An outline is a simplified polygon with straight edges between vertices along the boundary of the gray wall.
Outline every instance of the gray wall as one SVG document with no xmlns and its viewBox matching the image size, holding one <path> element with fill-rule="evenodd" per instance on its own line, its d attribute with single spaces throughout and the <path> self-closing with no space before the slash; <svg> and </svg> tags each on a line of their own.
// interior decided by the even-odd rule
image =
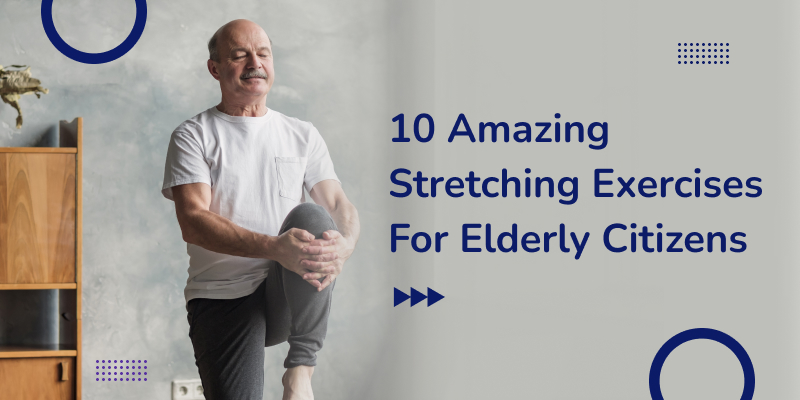
<svg viewBox="0 0 800 400">
<path fill-rule="evenodd" d="M 268 99 L 268 107 L 314 123 L 325 137 L 346 192 L 357 207 L 364 222 L 361 243 L 337 283 L 328 337 L 314 381 L 316 391 L 331 399 L 363 398 L 367 372 L 375 368 L 388 323 L 385 307 L 391 300 L 383 244 L 378 244 L 374 227 L 386 225 L 379 203 L 366 200 L 378 198 L 381 165 L 388 147 L 378 143 L 388 112 L 385 79 L 387 58 L 384 2 L 361 0 L 331 2 L 170 0 L 148 0 L 148 21 L 143 36 L 133 50 L 119 60 L 104 65 L 87 65 L 67 59 L 50 44 L 41 27 L 39 0 L 0 1 L 0 65 L 31 64 L 34 74 L 51 92 L 40 99 L 27 95 L 21 101 L 26 123 L 20 131 L 14 128 L 15 111 L 5 104 L 0 105 L 0 146 L 30 146 L 57 120 L 84 117 L 84 227 L 83 304 L 84 394 L 86 399 L 169 399 L 171 380 L 197 377 L 184 306 L 183 289 L 187 276 L 188 261 L 172 203 L 159 194 L 169 134 L 181 122 L 219 102 L 219 87 L 206 71 L 206 41 L 219 26 L 232 19 L 248 18 L 264 26 L 274 43 L 277 81 Z M 135 18 L 134 1 L 62 0 L 54 4 L 55 25 L 67 43 L 82 51 L 101 52 L 117 46 L 128 34 Z M 150 360 L 149 383 L 116 385 L 94 381 L 94 360 L 103 358 L 138 358 Z M 265 398 L 279 398 L 286 345 L 267 349 Z"/>
</svg>

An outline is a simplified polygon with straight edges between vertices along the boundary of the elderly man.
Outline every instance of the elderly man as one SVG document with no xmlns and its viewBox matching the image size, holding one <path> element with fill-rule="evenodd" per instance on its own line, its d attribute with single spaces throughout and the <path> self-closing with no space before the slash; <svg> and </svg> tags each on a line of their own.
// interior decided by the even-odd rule
<svg viewBox="0 0 800 400">
<path fill-rule="evenodd" d="M 221 102 L 179 125 L 172 134 L 168 150 L 162 194 L 175 203 L 177 218 L 190 258 L 185 296 L 194 353 L 207 400 L 262 399 L 264 380 L 264 347 L 289 342 L 283 378 L 283 399 L 312 399 L 311 378 L 326 332 L 334 280 L 353 251 L 359 235 L 359 223 L 356 209 L 348 200 L 335 173 L 325 142 L 313 125 L 266 108 L 266 97 L 275 80 L 271 40 L 260 26 L 247 20 L 235 20 L 221 27 L 209 41 L 208 71 L 220 84 Z M 316 204 L 305 203 L 304 186 Z"/>
</svg>

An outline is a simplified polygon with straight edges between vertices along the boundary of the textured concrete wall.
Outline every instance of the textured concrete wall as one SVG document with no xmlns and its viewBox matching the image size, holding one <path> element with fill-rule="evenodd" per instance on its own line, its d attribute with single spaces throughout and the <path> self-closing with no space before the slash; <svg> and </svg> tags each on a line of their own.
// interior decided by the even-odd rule
<svg viewBox="0 0 800 400">
<path fill-rule="evenodd" d="M 84 399 L 170 399 L 170 380 L 196 377 L 182 291 L 187 277 L 188 260 L 172 204 L 160 195 L 165 155 L 171 131 L 181 122 L 219 102 L 219 87 L 206 71 L 206 41 L 219 26 L 232 19 L 247 18 L 262 24 L 274 42 L 277 81 L 268 99 L 269 107 L 315 124 L 325 138 L 346 191 L 361 213 L 363 232 L 358 251 L 337 283 L 329 332 L 314 382 L 319 397 L 330 399 L 365 398 L 371 387 L 369 380 L 378 365 L 389 325 L 385 310 L 391 299 L 389 276 L 385 267 L 386 246 L 377 240 L 375 230 L 386 225 L 385 208 L 373 201 L 385 185 L 381 167 L 389 148 L 383 132 L 390 128 L 385 71 L 389 62 L 387 17 L 389 11 L 384 2 L 365 0 L 293 2 L 277 1 L 148 0 L 148 21 L 143 36 L 131 52 L 115 62 L 89 66 L 66 58 L 50 44 L 41 26 L 39 0 L 5 0 L 0 3 L 0 65 L 31 64 L 34 74 L 51 92 L 40 99 L 27 95 L 21 100 L 26 123 L 21 130 L 14 129 L 15 112 L 5 104 L 0 105 L 0 146 L 29 146 L 60 119 L 84 118 L 84 152 L 83 381 Z M 53 11 L 56 27 L 68 44 L 86 52 L 100 52 L 113 48 L 127 36 L 134 22 L 134 0 L 57 0 Z M 95 382 L 95 359 L 147 359 L 150 373 L 148 383 L 114 384 Z M 267 349 L 265 398 L 279 398 L 283 359 L 287 346 Z"/>
</svg>

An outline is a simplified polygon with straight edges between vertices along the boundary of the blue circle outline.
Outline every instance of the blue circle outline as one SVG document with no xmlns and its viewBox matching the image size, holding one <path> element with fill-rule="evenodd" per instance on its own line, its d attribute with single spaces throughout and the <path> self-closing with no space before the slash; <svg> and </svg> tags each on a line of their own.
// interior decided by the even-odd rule
<svg viewBox="0 0 800 400">
<path fill-rule="evenodd" d="M 725 346 L 735 354 L 741 365 L 744 376 L 744 386 L 741 400 L 752 400 L 754 394 L 755 384 L 755 374 L 753 365 L 751 360 L 745 349 L 732 337 L 720 331 L 707 328 L 695 328 L 679 333 L 668 340 L 659 350 L 656 354 L 651 366 L 649 376 L 649 387 L 652 400 L 664 400 L 660 386 L 660 377 L 663 365 L 670 353 L 682 344 L 695 339 L 706 339 L 715 341 Z"/>
<path fill-rule="evenodd" d="M 147 18 L 147 7 L 146 0 L 135 0 L 136 8 L 136 16 L 133 28 L 127 38 L 118 46 L 108 51 L 100 53 L 88 53 L 80 51 L 72 47 L 64 41 L 58 33 L 54 25 L 52 13 L 52 8 L 53 0 L 42 0 L 41 7 L 41 18 L 43 27 L 48 38 L 53 45 L 63 54 L 73 60 L 87 64 L 101 64 L 116 60 L 124 55 L 133 48 L 141 36 L 144 30 Z"/>
</svg>

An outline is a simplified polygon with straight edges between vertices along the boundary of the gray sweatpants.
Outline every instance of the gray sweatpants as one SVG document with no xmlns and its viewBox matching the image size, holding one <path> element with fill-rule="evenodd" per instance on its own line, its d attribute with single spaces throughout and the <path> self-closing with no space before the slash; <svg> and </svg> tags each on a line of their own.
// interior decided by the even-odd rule
<svg viewBox="0 0 800 400">
<path fill-rule="evenodd" d="M 245 297 L 224 300 L 198 298 L 190 300 L 187 305 L 190 336 L 206 399 L 211 400 L 247 400 L 262 399 L 264 380 L 264 348 L 288 341 L 290 348 L 284 363 L 285 369 L 301 365 L 316 366 L 316 352 L 321 349 L 326 335 L 328 317 L 330 310 L 333 284 L 319 292 L 299 275 L 283 268 L 278 262 L 271 261 L 268 276 L 255 292 Z M 280 233 L 292 228 L 305 229 L 320 239 L 325 230 L 337 230 L 336 224 L 323 207 L 310 203 L 302 203 L 294 208 L 285 218 Z"/>
</svg>

